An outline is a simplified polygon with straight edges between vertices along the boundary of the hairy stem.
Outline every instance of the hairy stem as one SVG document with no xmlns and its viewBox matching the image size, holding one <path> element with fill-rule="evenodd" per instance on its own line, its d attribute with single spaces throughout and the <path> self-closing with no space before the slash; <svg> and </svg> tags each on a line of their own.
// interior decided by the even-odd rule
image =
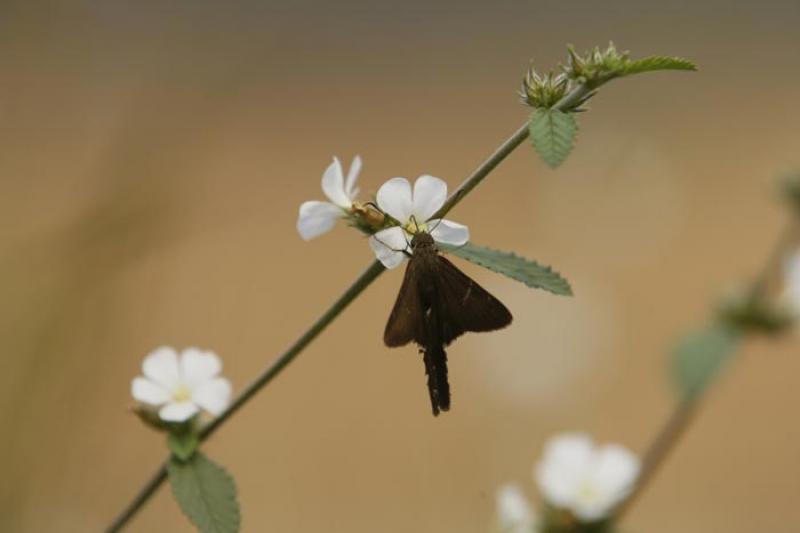
<svg viewBox="0 0 800 533">
<path fill-rule="evenodd" d="M 166 463 L 163 463 L 151 477 L 149 481 L 142 487 L 137 495 L 115 519 L 106 530 L 108 533 L 120 531 L 125 524 L 137 513 L 156 491 L 167 478 L 167 470 Z"/>
<path fill-rule="evenodd" d="M 638 499 L 659 468 L 663 464 L 687 430 L 696 415 L 699 403 L 699 394 L 682 399 L 668 417 L 649 446 L 643 457 L 640 474 L 631 493 L 618 508 L 615 514 L 619 520 L 633 505 Z"/>
<path fill-rule="evenodd" d="M 239 395 L 224 412 L 217 417 L 201 431 L 200 437 L 203 441 L 212 434 L 275 377 L 293 360 L 334 320 L 341 314 L 344 309 L 364 291 L 385 269 L 381 263 L 376 259 L 334 303 L 294 344 L 249 385 Z"/>
<path fill-rule="evenodd" d="M 527 121 L 508 139 L 457 189 L 430 219 L 442 218 L 480 183 L 502 161 L 522 143 L 529 135 L 529 131 Z M 564 111 L 571 109 L 580 102 L 593 91 L 583 84 L 577 86 L 560 100 L 553 108 Z"/>
<path fill-rule="evenodd" d="M 200 437 L 203 441 L 210 436 L 283 370 L 357 297 L 383 272 L 385 268 L 376 260 L 315 323 L 285 352 L 259 375 L 231 404 L 227 409 L 202 430 Z M 508 139 L 466 179 L 432 218 L 442 217 L 460 202 L 508 156 L 529 136 L 526 123 Z M 162 465 L 142 488 L 137 495 L 106 530 L 110 533 L 120 531 L 138 512 L 167 478 L 166 466 Z M 585 85 L 578 85 L 555 106 L 563 110 L 569 109 L 579 102 L 591 92 Z"/>
</svg>

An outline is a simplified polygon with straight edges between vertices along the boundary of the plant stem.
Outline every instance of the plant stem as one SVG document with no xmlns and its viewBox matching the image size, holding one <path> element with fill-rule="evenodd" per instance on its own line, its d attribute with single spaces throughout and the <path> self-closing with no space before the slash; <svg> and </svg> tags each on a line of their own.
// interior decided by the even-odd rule
<svg viewBox="0 0 800 533">
<path fill-rule="evenodd" d="M 283 354 L 249 385 L 242 392 L 231 404 L 227 409 L 200 431 L 200 440 L 204 440 L 212 434 L 275 377 L 293 360 L 332 322 L 339 316 L 350 303 L 354 300 L 381 274 L 385 271 L 385 267 L 376 259 L 359 277 L 309 329 Z"/>
<path fill-rule="evenodd" d="M 529 135 L 528 123 L 526 122 L 510 137 L 467 179 L 462 184 L 430 219 L 438 219 L 443 217 L 468 194 L 501 162 L 523 142 Z M 593 91 L 581 83 L 563 97 L 553 108 L 560 110 L 569 110 L 580 102 Z"/>
<path fill-rule="evenodd" d="M 309 344 L 359 295 L 386 269 L 379 261 L 374 261 L 361 275 L 299 339 L 274 362 L 268 367 L 236 397 L 227 409 L 201 430 L 200 435 L 201 442 L 207 438 L 229 419 L 256 394 L 275 377 Z M 125 510 L 117 518 L 107 531 L 112 532 L 119 531 L 136 513 L 148 500 L 167 477 L 166 464 L 163 464 L 155 473 Z"/>
<path fill-rule="evenodd" d="M 380 262 L 375 261 L 315 323 L 285 352 L 259 375 L 231 404 L 228 408 L 204 428 L 200 434 L 200 439 L 204 440 L 209 437 L 295 359 L 324 329 L 340 315 L 345 308 L 369 286 L 385 269 Z M 464 181 L 432 218 L 442 217 L 461 201 L 509 155 L 515 150 L 528 135 L 527 122 L 507 140 Z M 110 533 L 120 531 L 138 512 L 167 478 L 166 463 L 159 468 L 131 502 L 118 516 L 106 531 Z M 555 106 L 560 109 L 569 109 L 591 92 L 586 86 L 578 85 Z"/>
<path fill-rule="evenodd" d="M 702 399 L 708 391 L 708 386 L 698 393 L 681 399 L 666 420 L 647 449 L 643 457 L 641 471 L 632 492 L 616 510 L 615 515 L 617 519 L 621 518 L 638 498 L 689 428 L 697 413 Z M 751 284 L 749 292 L 750 298 L 758 300 L 766 297 L 770 282 L 779 270 L 783 259 L 788 250 L 797 242 L 798 224 L 794 219 L 786 226 L 761 269 Z"/>
<path fill-rule="evenodd" d="M 120 531 L 126 524 L 140 509 L 150 498 L 167 478 L 167 473 L 166 462 L 159 467 L 159 468 L 151 477 L 149 481 L 142 487 L 137 495 L 115 519 L 111 525 L 105 530 L 109 533 Z"/>
<path fill-rule="evenodd" d="M 631 493 L 615 512 L 616 519 L 620 519 L 629 510 L 670 454 L 686 431 L 694 418 L 698 408 L 700 395 L 682 398 L 660 429 L 648 448 L 642 459 L 641 469 L 635 485 Z"/>
</svg>

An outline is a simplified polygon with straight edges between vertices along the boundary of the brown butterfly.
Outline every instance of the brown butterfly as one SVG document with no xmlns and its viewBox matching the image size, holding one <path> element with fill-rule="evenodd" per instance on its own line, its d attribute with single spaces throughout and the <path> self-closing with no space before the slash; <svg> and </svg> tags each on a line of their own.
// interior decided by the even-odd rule
<svg viewBox="0 0 800 533">
<path fill-rule="evenodd" d="M 422 355 L 428 379 L 428 387 L 434 416 L 450 408 L 450 393 L 447 372 L 447 357 L 445 349 L 451 342 L 466 332 L 484 332 L 504 328 L 512 322 L 512 315 L 503 304 L 445 258 L 441 256 L 433 238 L 427 232 L 416 232 L 410 243 L 411 251 L 403 282 L 384 332 L 384 343 L 390 347 L 404 346 L 412 341 L 417 344 Z"/>
</svg>

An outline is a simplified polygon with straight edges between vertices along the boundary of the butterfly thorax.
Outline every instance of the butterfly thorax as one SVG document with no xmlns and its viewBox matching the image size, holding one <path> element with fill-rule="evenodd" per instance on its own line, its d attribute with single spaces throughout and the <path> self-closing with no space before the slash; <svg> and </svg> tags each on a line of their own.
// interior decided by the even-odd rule
<svg viewBox="0 0 800 533">
<path fill-rule="evenodd" d="M 410 245 L 414 253 L 431 254 L 436 254 L 438 251 L 433 237 L 427 232 L 418 232 L 413 235 Z"/>
</svg>

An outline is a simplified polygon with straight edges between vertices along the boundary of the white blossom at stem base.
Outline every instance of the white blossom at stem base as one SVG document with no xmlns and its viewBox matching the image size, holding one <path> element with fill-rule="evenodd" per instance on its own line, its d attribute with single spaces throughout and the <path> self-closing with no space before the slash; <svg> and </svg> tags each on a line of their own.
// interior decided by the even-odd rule
<svg viewBox="0 0 800 533">
<path fill-rule="evenodd" d="M 218 415 L 229 405 L 232 389 L 228 380 L 219 376 L 222 366 L 220 359 L 213 352 L 190 348 L 186 349 L 179 355 L 172 347 L 161 347 L 150 353 L 145 359 L 142 367 L 143 375 L 133 379 L 131 386 L 132 397 L 145 409 L 156 413 L 163 422 L 186 422 L 203 410 L 212 415 Z"/>
<path fill-rule="evenodd" d="M 535 529 L 536 518 L 533 509 L 518 486 L 512 484 L 508 484 L 498 488 L 496 499 L 496 505 L 497 509 L 496 514 L 498 531 L 502 533 L 533 533 Z"/>
<path fill-rule="evenodd" d="M 614 444 L 596 446 L 588 435 L 575 433 L 561 435 L 551 439 L 546 445 L 543 457 L 535 469 L 535 478 L 546 502 L 556 508 L 570 511 L 578 521 L 585 523 L 596 522 L 607 518 L 612 510 L 628 496 L 636 480 L 640 467 L 638 458 L 622 446 Z"/>
</svg>

